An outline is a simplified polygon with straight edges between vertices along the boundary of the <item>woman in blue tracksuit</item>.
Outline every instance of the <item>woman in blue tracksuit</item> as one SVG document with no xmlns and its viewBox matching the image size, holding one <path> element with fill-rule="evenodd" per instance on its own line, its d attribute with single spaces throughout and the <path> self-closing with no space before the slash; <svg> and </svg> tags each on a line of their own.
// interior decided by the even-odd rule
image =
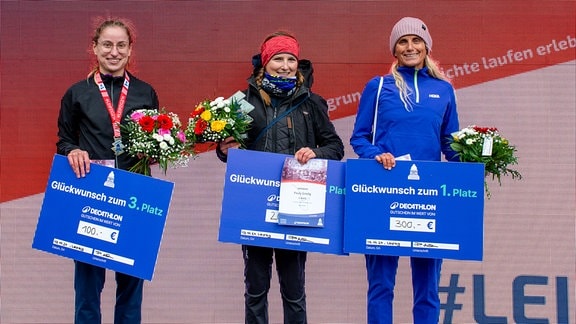
<svg viewBox="0 0 576 324">
<path fill-rule="evenodd" d="M 453 132 L 458 131 L 459 126 L 454 89 L 429 55 L 432 47 L 432 40 L 427 25 L 418 18 L 406 17 L 398 21 L 392 30 L 390 38 L 390 49 L 395 58 L 389 73 L 383 77 L 375 77 L 367 83 L 361 97 L 350 142 L 356 154 L 361 158 L 374 158 L 388 170 L 395 166 L 395 158 L 408 155 L 413 160 L 423 160 L 440 161 L 442 152 L 448 161 L 457 161 L 456 153 L 450 149 L 448 140 Z M 398 263 L 398 256 L 365 255 L 368 281 L 367 308 L 368 324 L 393 323 L 393 302 L 395 279 Z M 437 323 L 439 319 L 440 305 L 438 290 L 442 260 L 412 257 L 411 261 L 413 292 L 413 315 L 414 323 Z"/>
</svg>

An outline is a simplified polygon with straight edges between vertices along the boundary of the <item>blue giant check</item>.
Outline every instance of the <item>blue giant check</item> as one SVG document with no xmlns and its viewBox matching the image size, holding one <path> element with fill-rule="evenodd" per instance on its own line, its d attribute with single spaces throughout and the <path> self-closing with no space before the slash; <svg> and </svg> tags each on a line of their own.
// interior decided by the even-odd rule
<svg viewBox="0 0 576 324">
<path fill-rule="evenodd" d="M 84 178 L 76 178 L 65 156 L 55 154 L 32 246 L 37 249 L 148 280 L 152 279 L 173 190 L 173 183 L 126 171 L 107 167 L 92 163 L 90 173 Z"/>
<path fill-rule="evenodd" d="M 304 227 L 280 225 L 278 221 L 279 200 L 282 169 L 287 155 L 245 150 L 234 149 L 229 151 L 224 188 L 219 234 L 219 241 L 224 242 L 294 250 L 335 254 L 344 254 L 342 249 L 343 241 L 344 183 L 345 162 L 328 160 L 326 179 L 326 205 L 324 219 L 324 227 Z"/>
<path fill-rule="evenodd" d="M 397 161 L 393 170 L 386 170 L 377 161 L 370 159 L 348 159 L 346 170 L 346 186 L 344 251 L 351 253 L 374 254 L 469 260 L 482 260 L 483 252 L 484 165 L 480 163 L 469 163 L 418 161 Z"/>
</svg>

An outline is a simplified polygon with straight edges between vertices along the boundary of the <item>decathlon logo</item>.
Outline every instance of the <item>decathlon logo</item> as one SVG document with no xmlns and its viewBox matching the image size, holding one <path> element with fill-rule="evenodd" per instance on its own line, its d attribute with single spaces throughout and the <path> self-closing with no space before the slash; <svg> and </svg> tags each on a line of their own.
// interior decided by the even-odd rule
<svg viewBox="0 0 576 324">
<path fill-rule="evenodd" d="M 435 211 L 437 207 L 435 204 L 421 204 L 405 203 L 393 202 L 390 206 L 391 211 L 392 210 L 396 209 L 413 210 L 422 210 Z"/>
<path fill-rule="evenodd" d="M 267 197 L 267 201 L 270 202 L 279 202 L 280 198 L 279 195 L 272 194 Z"/>
</svg>

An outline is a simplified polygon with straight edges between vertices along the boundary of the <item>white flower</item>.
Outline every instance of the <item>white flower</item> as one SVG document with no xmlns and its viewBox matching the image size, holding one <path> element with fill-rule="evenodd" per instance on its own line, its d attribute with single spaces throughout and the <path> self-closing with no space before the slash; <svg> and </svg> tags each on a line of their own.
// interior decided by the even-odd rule
<svg viewBox="0 0 576 324">
<path fill-rule="evenodd" d="M 165 150 L 169 148 L 168 144 L 165 142 L 163 141 L 159 143 L 159 147 L 163 150 Z"/>
<path fill-rule="evenodd" d="M 176 114 L 172 114 L 171 112 L 170 116 L 175 127 L 179 127 L 181 126 L 181 122 L 179 118 Z"/>
<path fill-rule="evenodd" d="M 211 107 L 218 106 L 216 107 L 220 108 L 224 106 L 223 101 L 224 101 L 224 97 L 218 97 L 209 103 Z"/>
<path fill-rule="evenodd" d="M 155 132 L 152 136 L 156 141 L 161 142 L 165 139 L 164 138 L 163 136 L 156 133 Z"/>
<path fill-rule="evenodd" d="M 461 130 L 457 132 L 456 131 L 454 138 L 455 136 L 458 140 L 462 140 L 465 136 L 466 138 L 467 134 L 466 129 L 463 129 Z"/>
</svg>

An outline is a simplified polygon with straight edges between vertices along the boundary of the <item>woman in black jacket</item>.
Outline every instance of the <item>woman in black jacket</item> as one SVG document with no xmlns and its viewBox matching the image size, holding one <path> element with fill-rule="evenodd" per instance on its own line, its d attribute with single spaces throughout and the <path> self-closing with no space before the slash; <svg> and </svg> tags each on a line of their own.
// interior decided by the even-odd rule
<svg viewBox="0 0 576 324">
<path fill-rule="evenodd" d="M 143 108 L 158 109 L 159 103 L 157 93 L 151 85 L 135 77 L 127 69 L 131 56 L 134 39 L 133 27 L 127 20 L 114 18 L 102 19 L 96 28 L 92 41 L 92 48 L 97 65 L 87 78 L 72 85 L 62 97 L 58 121 L 58 132 L 57 153 L 67 156 L 70 165 L 77 177 L 85 177 L 90 171 L 90 162 L 126 170 L 133 166 L 138 160 L 126 153 L 122 154 L 123 143 L 120 124 L 125 122 L 125 118 L 137 109 Z M 74 282 L 75 296 L 75 312 L 74 323 L 101 323 L 101 294 L 106 278 L 106 272 L 104 268 L 75 260 Z M 114 324 L 140 323 L 144 280 L 124 273 L 116 272 L 115 277 L 117 283 Z"/>
<path fill-rule="evenodd" d="M 280 31 L 268 36 L 261 45 L 260 55 L 253 60 L 255 67 L 253 75 L 248 79 L 248 87 L 245 92 L 247 101 L 255 107 L 249 114 L 254 119 L 243 144 L 247 149 L 293 155 L 300 163 L 304 164 L 314 158 L 341 160 L 345 154 L 343 144 L 328 116 L 328 108 L 325 100 L 317 94 L 312 93 L 309 87 L 312 81 L 312 68 L 310 62 L 305 60 L 299 61 L 299 45 L 295 37 L 286 32 Z M 267 296 L 270 285 L 273 258 L 275 254 L 276 266 L 279 279 L 284 312 L 284 323 L 307 323 L 306 314 L 305 275 L 306 252 L 245 245 L 243 245 L 245 284 L 245 323 L 268 323 Z M 228 138 L 219 144 L 216 151 L 219 158 L 225 162 L 229 148 L 237 148 L 241 146 L 232 138 Z"/>
</svg>

